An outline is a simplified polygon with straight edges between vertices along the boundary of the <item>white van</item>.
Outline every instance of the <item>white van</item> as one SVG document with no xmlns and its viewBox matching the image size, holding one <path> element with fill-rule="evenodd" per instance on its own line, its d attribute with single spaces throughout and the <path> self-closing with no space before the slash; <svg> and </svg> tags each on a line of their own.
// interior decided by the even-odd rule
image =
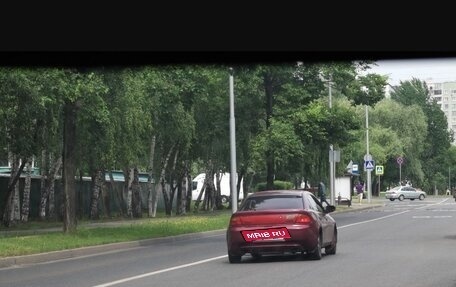
<svg viewBox="0 0 456 287">
<path fill-rule="evenodd" d="M 222 203 L 227 203 L 230 199 L 230 173 L 224 173 L 220 174 L 221 178 L 220 185 L 221 191 L 220 191 L 222 198 Z M 196 176 L 192 181 L 192 200 L 197 200 L 203 186 L 206 174 L 202 173 Z M 239 196 L 238 200 L 243 200 L 243 180 L 242 178 Z M 216 187 L 216 176 L 214 173 L 214 184 Z M 203 199 L 204 195 L 200 198 Z M 237 177 L 236 182 L 237 184 Z"/>
</svg>

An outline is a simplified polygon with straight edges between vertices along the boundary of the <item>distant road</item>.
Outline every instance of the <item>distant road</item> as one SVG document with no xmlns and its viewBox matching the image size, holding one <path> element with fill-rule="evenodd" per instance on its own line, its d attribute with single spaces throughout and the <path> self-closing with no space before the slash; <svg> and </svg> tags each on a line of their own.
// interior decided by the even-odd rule
<svg viewBox="0 0 456 287">
<path fill-rule="evenodd" d="M 255 261 L 248 256 L 244 256 L 241 264 L 230 264 L 227 259 L 225 236 L 223 231 L 204 238 L 169 242 L 65 260 L 0 269 L 0 286 L 44 286 L 48 287 L 57 286 L 97 287 L 108 286 L 169 286 L 204 287 L 247 286 L 251 287 L 282 286 L 393 287 L 427 287 L 431 286 L 452 287 L 456 285 L 455 259 L 456 251 L 456 204 L 453 198 L 427 198 L 423 201 L 386 202 L 383 207 L 333 215 L 339 225 L 339 240 L 336 255 L 325 256 L 319 261 L 311 261 L 298 256 L 274 256 Z"/>
</svg>

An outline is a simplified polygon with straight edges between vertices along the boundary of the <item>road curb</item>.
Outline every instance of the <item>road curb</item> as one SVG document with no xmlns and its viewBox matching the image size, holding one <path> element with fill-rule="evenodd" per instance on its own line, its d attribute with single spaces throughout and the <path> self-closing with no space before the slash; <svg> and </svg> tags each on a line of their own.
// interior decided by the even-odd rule
<svg viewBox="0 0 456 287">
<path fill-rule="evenodd" d="M 214 235 L 221 235 L 225 233 L 227 229 L 223 229 L 219 230 L 210 231 L 186 234 L 174 236 L 155 238 L 142 240 L 114 243 L 71 249 L 35 254 L 0 258 L 0 268 L 3 268 L 28 264 L 33 264 L 58 260 L 67 259 L 83 256 L 94 255 L 106 252 L 119 251 L 126 249 L 168 242 L 175 242 L 185 240 L 201 238 Z M 353 212 L 383 206 L 380 204 L 367 204 L 365 205 L 357 205 L 345 210 L 337 211 L 337 206 L 335 213 L 348 212 Z"/>
<path fill-rule="evenodd" d="M 227 231 L 225 229 L 219 230 L 187 234 L 175 236 L 164 237 L 133 241 L 107 244 L 57 251 L 35 254 L 0 258 L 0 268 L 29 264 L 33 264 L 58 260 L 73 258 L 83 256 L 100 254 L 104 252 L 119 251 L 132 248 L 167 242 L 176 242 L 184 240 L 194 239 L 223 234 Z"/>
</svg>

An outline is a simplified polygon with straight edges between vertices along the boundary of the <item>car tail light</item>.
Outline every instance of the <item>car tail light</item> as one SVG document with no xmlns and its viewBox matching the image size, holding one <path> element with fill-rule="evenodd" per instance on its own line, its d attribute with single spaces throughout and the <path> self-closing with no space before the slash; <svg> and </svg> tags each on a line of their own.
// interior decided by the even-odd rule
<svg viewBox="0 0 456 287">
<path fill-rule="evenodd" d="M 240 216 L 237 216 L 235 215 L 231 217 L 229 225 L 232 227 L 234 226 L 238 226 L 242 225 L 242 221 Z"/>
<path fill-rule="evenodd" d="M 294 212 L 292 213 L 268 213 L 246 214 L 238 214 L 231 217 L 229 225 L 232 227 L 244 225 L 263 225 L 286 224 L 307 224 L 313 221 L 312 217 L 307 213 L 298 213 Z"/>
<path fill-rule="evenodd" d="M 295 217 L 294 222 L 298 224 L 307 224 L 312 222 L 312 217 L 307 214 L 297 214 Z"/>
</svg>

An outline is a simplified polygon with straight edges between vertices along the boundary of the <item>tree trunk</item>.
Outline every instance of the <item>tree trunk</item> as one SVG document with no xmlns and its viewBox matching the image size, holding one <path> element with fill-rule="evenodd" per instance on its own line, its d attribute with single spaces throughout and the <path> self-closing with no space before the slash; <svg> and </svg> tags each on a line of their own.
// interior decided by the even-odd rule
<svg viewBox="0 0 456 287">
<path fill-rule="evenodd" d="M 184 166 L 183 172 L 180 177 L 178 181 L 178 185 L 176 204 L 176 214 L 181 215 L 185 214 L 187 209 L 187 190 L 189 185 L 188 182 L 188 168 L 184 163 L 183 167 Z"/>
<path fill-rule="evenodd" d="M 191 208 L 192 196 L 193 188 L 192 179 L 190 174 L 187 170 L 187 177 L 186 181 L 187 185 L 185 199 L 185 204 L 186 212 L 190 212 Z"/>
<path fill-rule="evenodd" d="M 165 211 L 166 215 L 171 215 L 171 208 L 169 204 L 169 198 L 168 191 L 166 188 L 166 181 L 165 176 L 166 170 L 168 166 L 169 160 L 174 148 L 175 144 L 173 144 L 169 150 L 167 154 L 167 155 L 163 161 L 162 167 L 160 175 L 159 182 L 160 183 L 164 199 Z"/>
<path fill-rule="evenodd" d="M 54 162 L 49 170 L 42 170 L 41 186 L 39 212 L 39 216 L 42 221 L 46 218 L 46 209 L 48 209 L 48 218 L 54 218 L 55 214 L 55 193 L 54 195 L 55 187 L 55 180 L 62 164 L 62 156 L 59 156 L 57 160 Z M 45 154 L 47 159 L 46 162 L 45 167 L 49 166 L 52 160 L 52 156 L 46 153 L 42 153 Z"/>
<path fill-rule="evenodd" d="M 187 204 L 186 197 L 187 199 L 188 179 L 188 171 L 186 170 L 183 175 L 181 179 L 180 181 L 179 179 L 179 185 L 177 193 L 177 200 L 176 204 L 177 208 L 176 214 L 181 215 L 187 214 L 186 213 L 187 207 L 186 209 Z"/>
<path fill-rule="evenodd" d="M 53 164 L 51 170 L 50 170 L 46 188 L 49 200 L 48 201 L 48 206 L 49 216 L 48 216 L 50 219 L 55 218 L 55 180 L 60 170 L 62 163 L 62 156 L 59 156 L 55 162 Z"/>
<path fill-rule="evenodd" d="M 19 181 L 14 185 L 14 189 L 12 201 L 12 212 L 11 217 L 13 222 L 16 224 L 20 221 L 20 198 Z M 22 160 L 18 157 L 13 155 L 13 163 L 12 172 L 14 171 L 13 170 L 17 170 L 19 166 L 19 162 Z M 23 160 L 26 162 L 27 164 L 27 160 Z M 19 175 L 20 177 L 20 172 Z"/>
<path fill-rule="evenodd" d="M 13 159 L 13 166 L 11 170 L 11 173 L 6 194 L 6 201 L 4 209 L 2 221 L 4 226 L 7 227 L 14 225 L 14 200 L 16 185 L 18 182 L 25 165 L 25 161 L 22 162 L 18 169 L 17 166 L 18 162 Z M 13 167 L 16 166 L 16 168 Z"/>
<path fill-rule="evenodd" d="M 124 188 L 123 195 L 124 193 L 124 198 L 126 198 L 126 216 L 132 218 L 133 214 L 132 213 L 132 189 L 131 189 L 133 178 L 133 169 L 128 167 L 123 169 L 125 170 L 123 171 L 124 175 L 125 182 L 124 183 Z"/>
<path fill-rule="evenodd" d="M 155 148 L 156 140 L 156 136 L 154 135 L 151 140 L 150 147 L 149 161 L 148 180 L 147 184 L 148 188 L 148 211 L 149 217 L 156 217 L 157 201 L 157 193 L 155 187 L 155 183 L 153 177 L 154 164 Z"/>
<path fill-rule="evenodd" d="M 20 216 L 21 212 L 20 211 L 20 195 L 19 182 L 17 182 L 14 188 L 13 204 L 11 205 L 13 206 L 12 213 L 12 218 L 15 224 L 19 222 L 21 217 Z"/>
<path fill-rule="evenodd" d="M 99 209 L 98 211 L 99 200 L 103 183 L 103 172 L 100 170 L 95 170 L 91 176 L 92 180 L 91 184 L 92 186 L 91 204 L 90 207 L 90 217 L 92 220 L 99 219 Z"/>
<path fill-rule="evenodd" d="M 205 195 L 206 191 L 207 184 L 206 180 L 204 180 L 203 185 L 199 194 L 195 202 L 194 209 L 196 211 L 200 210 L 199 209 L 200 204 L 202 200 L 203 195 Z M 204 203 L 203 206 L 204 208 Z"/>
<path fill-rule="evenodd" d="M 110 196 L 110 194 L 112 194 L 112 192 L 110 193 L 108 191 L 112 185 L 104 180 L 102 188 L 102 190 L 103 210 L 104 214 L 108 217 L 111 217 Z M 103 175 L 103 178 L 105 178 L 105 172 Z M 112 191 L 112 187 L 111 190 Z"/>
<path fill-rule="evenodd" d="M 213 169 L 212 169 L 208 172 L 210 173 L 206 173 L 207 184 L 206 191 L 206 197 L 207 203 L 205 209 L 205 210 L 209 210 L 213 211 L 215 207 L 215 192 L 216 188 L 214 182 L 215 173 Z"/>
<path fill-rule="evenodd" d="M 175 173 L 172 173 L 170 179 L 170 185 L 169 183 L 170 188 L 169 205 L 170 209 L 172 209 L 175 196 L 176 192 L 176 190 L 180 184 L 179 176 L 178 175 L 176 179 Z M 174 157 L 172 169 L 175 170 L 176 170 L 178 155 L 178 150 L 176 150 Z"/>
<path fill-rule="evenodd" d="M 47 179 L 49 171 L 48 168 L 48 154 L 46 149 L 43 149 L 41 153 L 41 169 L 40 190 L 40 194 L 39 215 L 39 219 L 44 220 L 46 216 L 47 199 L 48 199 L 46 184 Z"/>
<path fill-rule="evenodd" d="M 67 101 L 65 104 L 64 111 L 63 160 L 63 205 L 64 203 L 63 229 L 64 233 L 71 233 L 75 232 L 77 227 L 76 214 L 75 180 L 76 170 L 75 155 L 76 139 L 76 120 L 77 108 L 75 103 Z"/>
<path fill-rule="evenodd" d="M 134 174 L 132 184 L 132 209 L 133 217 L 136 218 L 141 218 L 142 216 L 142 203 L 140 194 L 139 173 L 138 169 L 136 166 L 134 169 Z"/>
<path fill-rule="evenodd" d="M 215 174 L 216 182 L 214 195 L 215 203 L 214 201 L 216 209 L 222 209 L 223 207 L 222 201 L 221 198 L 221 182 L 223 174 L 219 173 L 221 172 L 216 172 Z"/>
<path fill-rule="evenodd" d="M 26 222 L 28 221 L 30 206 L 30 200 L 31 180 L 31 160 L 28 160 L 26 164 L 25 171 L 26 169 L 26 175 L 23 194 L 23 198 L 21 212 L 21 220 L 22 222 Z"/>
</svg>

